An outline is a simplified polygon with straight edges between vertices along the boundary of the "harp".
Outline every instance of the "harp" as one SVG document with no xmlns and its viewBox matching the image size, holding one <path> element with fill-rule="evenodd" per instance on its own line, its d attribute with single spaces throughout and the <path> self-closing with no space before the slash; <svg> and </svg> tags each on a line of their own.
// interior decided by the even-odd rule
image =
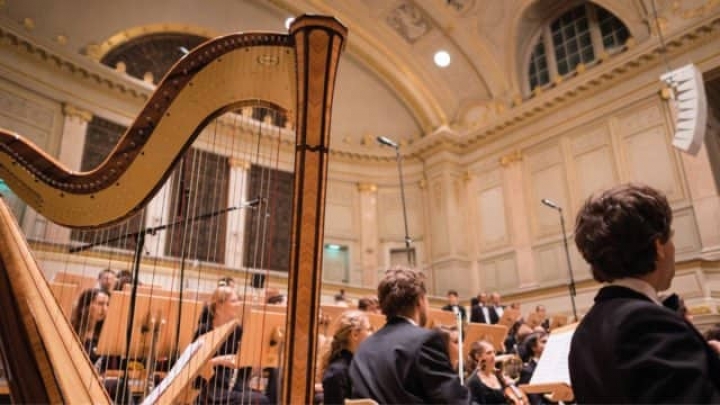
<svg viewBox="0 0 720 405">
<path fill-rule="evenodd" d="M 19 135 L 0 130 L 0 176 L 27 205 L 53 222 L 75 229 L 99 229 L 122 222 L 143 209 L 161 189 L 192 144 L 216 118 L 254 103 L 281 111 L 294 121 L 294 138 L 287 142 L 280 131 L 258 140 L 253 146 L 259 150 L 271 144 L 278 148 L 291 148 L 294 159 L 291 248 L 289 256 L 288 297 L 282 371 L 282 403 L 311 403 L 313 396 L 313 380 L 321 275 L 323 227 L 331 111 L 336 71 L 348 30 L 333 18 L 317 16 L 302 16 L 293 21 L 288 34 L 254 33 L 228 35 L 206 42 L 181 59 L 164 78 L 138 116 L 106 159 L 95 169 L 84 172 L 71 171 Z M 7 208 L 0 210 L 0 243 L 0 295 L 5 312 L 1 318 L 0 339 L 12 397 L 16 402 L 51 403 L 107 403 L 108 398 L 70 325 L 63 316 Z"/>
</svg>

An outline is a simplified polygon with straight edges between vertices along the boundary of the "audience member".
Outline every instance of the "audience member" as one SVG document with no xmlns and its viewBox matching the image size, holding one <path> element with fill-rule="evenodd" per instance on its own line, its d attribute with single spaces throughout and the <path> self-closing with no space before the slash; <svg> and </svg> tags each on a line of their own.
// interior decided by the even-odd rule
<svg viewBox="0 0 720 405">
<path fill-rule="evenodd" d="M 496 316 L 496 320 L 491 323 L 495 324 L 498 323 L 499 319 L 503 316 L 505 306 L 501 304 L 501 295 L 497 292 L 493 292 L 490 297 L 490 305 L 494 311 Z"/>
<path fill-rule="evenodd" d="M 114 290 L 117 281 L 117 277 L 114 271 L 108 268 L 101 271 L 98 276 L 98 288 L 104 291 L 109 295 L 112 290 Z"/>
<path fill-rule="evenodd" d="M 471 315 L 470 322 L 479 323 L 491 324 L 495 324 L 498 322 L 499 318 L 493 307 L 488 305 L 487 294 L 482 292 L 477 297 L 478 301 L 478 305 L 471 308 Z"/>
<path fill-rule="evenodd" d="M 457 291 L 453 290 L 449 290 L 447 294 L 448 303 L 440 309 L 451 312 L 455 313 L 459 313 L 463 322 L 467 320 L 466 310 L 463 306 L 459 305 L 459 299 Z"/>
<path fill-rule="evenodd" d="M 459 378 L 454 371 L 441 336 L 437 331 L 428 330 L 423 328 L 427 321 L 428 303 L 423 275 L 407 268 L 397 267 L 387 271 L 378 288 L 378 296 L 381 308 L 387 319 L 386 325 L 363 342 L 355 354 L 350 367 L 350 374 L 354 398 L 369 398 L 381 403 L 419 404 L 424 403 L 468 404 L 468 392 L 460 383 Z"/>
<path fill-rule="evenodd" d="M 720 403 L 720 360 L 696 329 L 676 312 L 662 306 L 657 293 L 669 289 L 675 273 L 675 247 L 673 242 L 672 211 L 666 198 L 661 192 L 643 185 L 627 184 L 614 187 L 589 198 L 581 208 L 576 220 L 575 241 L 584 258 L 590 265 L 595 281 L 609 284 L 598 291 L 594 305 L 581 321 L 573 336 L 569 358 L 569 368 L 572 385 L 578 403 Z"/>
<path fill-rule="evenodd" d="M 347 307 L 349 306 L 347 301 L 346 298 L 344 289 L 340 289 L 339 293 L 337 293 L 334 297 L 334 304 L 337 306 Z"/>
</svg>

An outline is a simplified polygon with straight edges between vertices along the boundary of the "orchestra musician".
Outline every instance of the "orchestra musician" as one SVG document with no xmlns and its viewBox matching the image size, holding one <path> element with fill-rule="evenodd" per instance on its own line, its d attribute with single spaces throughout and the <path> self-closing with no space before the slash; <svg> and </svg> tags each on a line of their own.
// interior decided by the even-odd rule
<svg viewBox="0 0 720 405">
<path fill-rule="evenodd" d="M 92 288 L 82 292 L 74 306 L 71 316 L 71 323 L 74 329 L 81 341 L 86 352 L 90 358 L 91 362 L 96 363 L 100 356 L 96 353 L 96 349 L 101 331 L 106 317 L 109 303 L 109 293 L 102 289 L 98 288 Z"/>
<path fill-rule="evenodd" d="M 435 330 L 439 332 L 444 342 L 447 349 L 448 354 L 454 370 L 458 370 L 460 352 L 459 354 L 459 338 L 458 327 L 455 325 L 449 326 L 441 325 L 434 328 Z"/>
<path fill-rule="evenodd" d="M 240 345 L 243 332 L 243 327 L 238 325 L 230 334 L 226 341 L 221 345 L 213 358 L 209 362 L 209 366 L 214 370 L 211 377 L 201 379 L 199 401 L 203 404 L 269 404 L 268 398 L 263 394 L 253 390 L 248 386 L 249 378 L 245 374 L 246 369 L 239 375 L 235 372 L 236 355 Z M 194 335 L 194 339 L 235 319 L 240 301 L 235 290 L 228 286 L 220 286 L 213 293 L 208 309 L 208 315 L 204 322 L 200 324 Z"/>
<path fill-rule="evenodd" d="M 496 354 L 494 346 L 489 341 L 481 340 L 477 345 L 473 345 L 471 349 L 471 356 L 478 360 L 476 372 L 470 376 L 466 384 L 469 388 L 472 402 L 479 404 L 502 404 L 527 405 L 527 398 L 513 383 L 507 376 L 502 375 L 501 370 L 496 370 L 495 366 Z"/>
<path fill-rule="evenodd" d="M 539 360 L 544 350 L 548 337 L 548 333 L 544 332 L 534 332 L 525 339 L 526 352 L 530 358 L 523 366 L 520 373 L 518 384 L 528 384 L 537 366 Z M 544 396 L 540 394 L 529 394 L 528 399 L 531 405 L 537 405 L 549 403 L 549 401 L 546 401 Z"/>
<path fill-rule="evenodd" d="M 459 377 L 454 371 L 441 337 L 438 332 L 422 328 L 427 321 L 428 302 L 423 274 L 407 268 L 396 267 L 387 271 L 378 287 L 378 296 L 381 308 L 387 319 L 388 323 L 362 343 L 355 354 L 350 366 L 350 372 L 353 394 L 353 398 L 368 398 L 380 403 L 424 403 L 467 404 L 468 392 L 460 383 Z"/>
<path fill-rule="evenodd" d="M 351 397 L 351 387 L 348 369 L 354 353 L 359 345 L 371 334 L 371 327 L 368 317 L 362 311 L 345 311 L 339 319 L 337 328 L 332 338 L 329 351 L 323 356 L 322 364 L 323 376 L 322 380 L 323 394 L 323 403 L 327 405 L 336 404 L 344 404 L 345 400 Z"/>
<path fill-rule="evenodd" d="M 584 259 L 590 264 L 593 277 L 596 281 L 609 284 L 599 290 L 593 306 L 574 332 L 569 357 L 569 369 L 573 390 L 578 403 L 720 403 L 720 360 L 693 325 L 679 313 L 662 305 L 657 293 L 669 289 L 675 273 L 675 251 L 672 226 L 672 211 L 667 199 L 661 192 L 645 185 L 624 184 L 590 197 L 579 211 L 576 222 L 575 242 Z"/>
</svg>

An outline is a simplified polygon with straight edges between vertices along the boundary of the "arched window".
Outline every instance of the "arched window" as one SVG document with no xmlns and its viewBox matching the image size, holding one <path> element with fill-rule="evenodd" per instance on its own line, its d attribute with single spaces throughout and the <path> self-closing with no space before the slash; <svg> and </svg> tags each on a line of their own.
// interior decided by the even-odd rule
<svg viewBox="0 0 720 405">
<path fill-rule="evenodd" d="M 625 44 L 630 35 L 628 29 L 618 18 L 608 11 L 590 2 L 587 2 L 566 11 L 556 19 L 541 27 L 533 46 L 528 65 L 528 79 L 530 91 L 544 86 L 557 79 L 574 73 L 579 64 L 586 66 L 594 64 L 605 55 L 620 52 L 625 49 Z"/>
</svg>

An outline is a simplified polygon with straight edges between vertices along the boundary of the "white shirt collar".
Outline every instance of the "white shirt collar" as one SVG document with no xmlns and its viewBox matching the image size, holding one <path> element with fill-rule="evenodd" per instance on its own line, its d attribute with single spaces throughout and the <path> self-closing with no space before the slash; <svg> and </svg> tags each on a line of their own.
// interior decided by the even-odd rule
<svg viewBox="0 0 720 405">
<path fill-rule="evenodd" d="M 398 317 L 404 319 L 413 325 L 418 326 L 418 325 L 413 319 L 400 315 L 398 315 Z"/>
<path fill-rule="evenodd" d="M 609 284 L 611 285 L 620 286 L 633 290 L 646 296 L 658 305 L 662 305 L 661 301 L 660 301 L 656 290 L 650 284 L 643 280 L 635 278 L 626 278 L 617 279 Z"/>
</svg>

